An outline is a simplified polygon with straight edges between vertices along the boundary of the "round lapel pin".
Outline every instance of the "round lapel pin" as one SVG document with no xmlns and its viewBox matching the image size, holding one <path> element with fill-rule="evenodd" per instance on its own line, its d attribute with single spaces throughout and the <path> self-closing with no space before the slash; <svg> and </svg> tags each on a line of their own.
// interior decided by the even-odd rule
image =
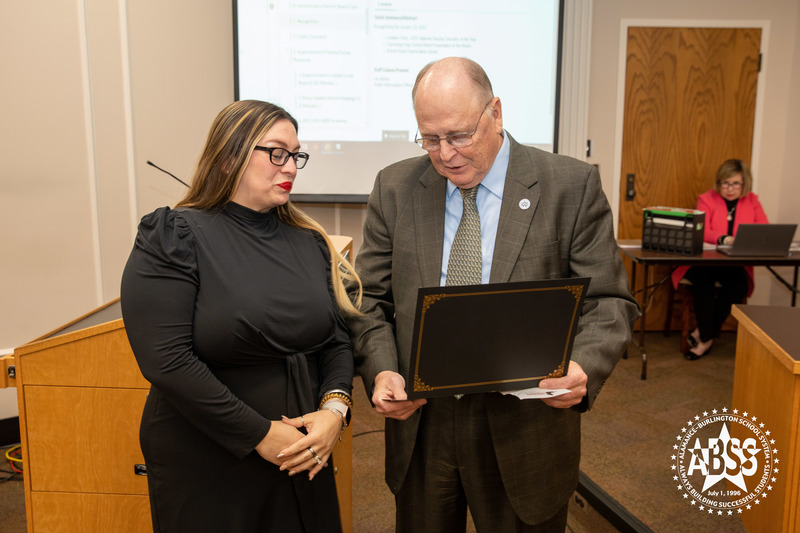
<svg viewBox="0 0 800 533">
<path fill-rule="evenodd" d="M 522 210 L 526 210 L 530 208 L 531 204 L 530 200 L 526 198 L 521 200 L 520 199 L 519 206 Z"/>
</svg>

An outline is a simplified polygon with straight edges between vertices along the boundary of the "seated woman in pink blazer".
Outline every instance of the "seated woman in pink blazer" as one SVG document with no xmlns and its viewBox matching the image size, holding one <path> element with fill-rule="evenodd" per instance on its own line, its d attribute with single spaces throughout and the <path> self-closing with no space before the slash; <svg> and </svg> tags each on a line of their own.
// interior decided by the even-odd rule
<svg viewBox="0 0 800 533">
<path fill-rule="evenodd" d="M 698 327 L 690 333 L 687 339 L 690 349 L 683 355 L 690 360 L 696 360 L 708 353 L 724 322 L 729 315 L 733 304 L 740 303 L 751 294 L 754 286 L 752 267 L 718 267 L 684 266 L 676 269 L 671 276 L 675 289 L 683 277 L 690 281 Z M 724 162 L 718 170 L 714 188 L 698 196 L 697 209 L 706 212 L 704 242 L 714 244 L 732 244 L 740 223 L 768 223 L 767 218 L 757 196 L 751 192 L 752 176 L 749 168 L 741 160 L 731 159 Z M 714 283 L 719 283 L 721 287 L 717 290 Z"/>
</svg>

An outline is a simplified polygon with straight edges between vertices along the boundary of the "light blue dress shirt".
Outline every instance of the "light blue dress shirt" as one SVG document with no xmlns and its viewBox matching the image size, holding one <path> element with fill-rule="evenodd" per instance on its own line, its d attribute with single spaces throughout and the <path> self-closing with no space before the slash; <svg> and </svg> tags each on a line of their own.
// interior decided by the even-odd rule
<svg viewBox="0 0 800 533">
<path fill-rule="evenodd" d="M 504 131 L 504 138 L 503 143 L 489 172 L 480 183 L 476 201 L 480 217 L 482 249 L 482 269 L 481 276 L 483 285 L 489 282 L 501 206 L 510 153 L 510 143 L 507 135 Z M 442 264 L 440 279 L 440 285 L 445 286 L 448 263 L 453 240 L 459 225 L 463 210 L 463 204 L 462 197 L 456 186 L 447 180 L 446 205 Z"/>
</svg>

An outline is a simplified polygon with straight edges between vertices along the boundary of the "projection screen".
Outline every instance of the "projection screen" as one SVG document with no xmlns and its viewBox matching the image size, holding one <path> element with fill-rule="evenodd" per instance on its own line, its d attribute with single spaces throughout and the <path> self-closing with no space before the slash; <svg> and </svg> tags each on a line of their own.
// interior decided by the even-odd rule
<svg viewBox="0 0 800 533">
<path fill-rule="evenodd" d="M 371 189 L 377 172 L 390 163 L 426 153 L 413 142 L 417 129 L 410 93 L 417 72 L 428 62 L 448 56 L 468 57 L 483 65 L 503 106 L 504 126 L 517 141 L 555 152 L 558 126 L 559 55 L 561 6 L 560 0 L 448 1 L 398 0 L 234 0 L 235 98 L 271 101 L 287 109 L 298 120 L 301 146 L 311 157 L 307 167 L 299 171 L 292 195 L 293 201 L 320 202 L 364 202 Z"/>
</svg>

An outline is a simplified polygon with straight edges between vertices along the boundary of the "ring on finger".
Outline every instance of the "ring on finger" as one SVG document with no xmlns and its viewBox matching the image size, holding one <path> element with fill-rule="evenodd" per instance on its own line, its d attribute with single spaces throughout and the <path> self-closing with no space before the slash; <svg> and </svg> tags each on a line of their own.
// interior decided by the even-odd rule
<svg viewBox="0 0 800 533">
<path fill-rule="evenodd" d="M 311 453 L 312 454 L 312 458 L 315 460 L 318 465 L 323 463 L 319 457 L 312 447 L 309 446 L 308 449 Z"/>
<path fill-rule="evenodd" d="M 305 423 L 303 415 L 301 415 L 301 422 L 304 427 L 305 425 Z"/>
</svg>

